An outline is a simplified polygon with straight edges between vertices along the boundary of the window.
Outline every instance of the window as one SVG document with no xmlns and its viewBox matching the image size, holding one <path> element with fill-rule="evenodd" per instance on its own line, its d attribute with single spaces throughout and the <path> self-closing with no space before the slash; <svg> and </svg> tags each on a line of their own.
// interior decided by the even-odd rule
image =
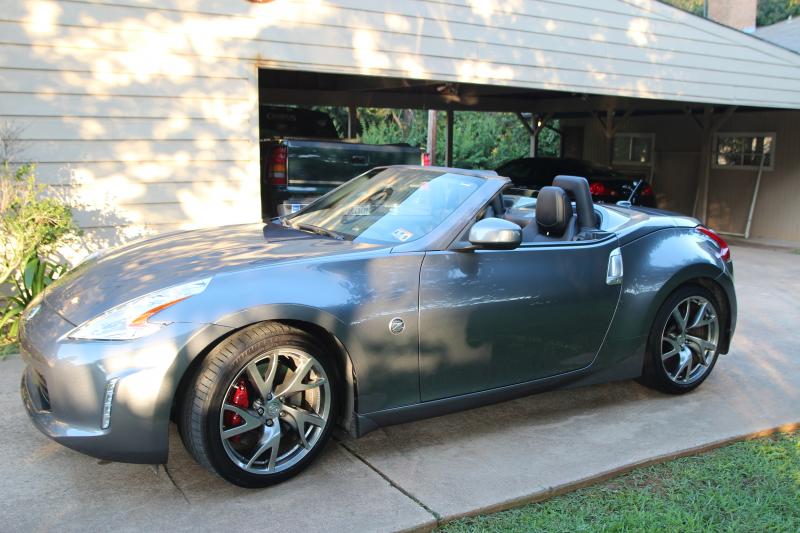
<svg viewBox="0 0 800 533">
<path fill-rule="evenodd" d="M 774 157 L 775 133 L 720 133 L 715 136 L 713 160 L 712 161 L 714 168 L 749 169 L 758 169 L 762 163 L 765 170 L 772 170 L 774 166 Z"/>
<path fill-rule="evenodd" d="M 634 165 L 651 165 L 654 142 L 654 135 L 645 133 L 624 133 L 615 135 L 613 145 L 613 164 Z"/>
</svg>

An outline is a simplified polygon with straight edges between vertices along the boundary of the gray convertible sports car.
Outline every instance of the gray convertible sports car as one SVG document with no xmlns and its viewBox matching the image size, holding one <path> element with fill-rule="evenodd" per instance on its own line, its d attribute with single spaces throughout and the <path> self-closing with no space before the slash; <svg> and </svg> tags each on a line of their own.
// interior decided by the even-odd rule
<svg viewBox="0 0 800 533">
<path fill-rule="evenodd" d="M 20 335 L 26 366 L 20 390 L 35 426 L 55 441 L 93 456 L 122 462 L 163 463 L 167 458 L 169 419 L 176 421 L 185 446 L 200 463 L 235 484 L 251 487 L 270 485 L 298 473 L 319 454 L 337 423 L 356 437 L 382 426 L 446 413 L 547 389 L 638 377 L 669 393 L 690 391 L 708 377 L 720 353 L 727 353 L 737 317 L 730 252 L 722 239 L 692 219 L 647 209 L 592 204 L 588 183 L 584 178 L 561 176 L 537 194 L 509 189 L 509 180 L 491 172 L 425 167 L 377 168 L 350 181 L 298 212 L 268 223 L 175 233 L 136 243 L 88 259 L 53 285 L 27 309 Z"/>
</svg>

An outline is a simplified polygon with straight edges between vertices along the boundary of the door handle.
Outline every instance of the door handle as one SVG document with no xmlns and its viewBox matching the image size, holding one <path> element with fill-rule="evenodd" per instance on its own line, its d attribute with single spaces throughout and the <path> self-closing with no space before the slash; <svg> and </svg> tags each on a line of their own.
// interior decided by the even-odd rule
<svg viewBox="0 0 800 533">
<path fill-rule="evenodd" d="M 610 252 L 609 257 L 607 270 L 606 283 L 608 285 L 617 285 L 622 283 L 623 277 L 623 263 L 620 248 L 616 248 Z"/>
<path fill-rule="evenodd" d="M 351 158 L 351 163 L 357 165 L 366 165 L 368 162 L 367 157 L 362 155 L 352 155 Z"/>
</svg>

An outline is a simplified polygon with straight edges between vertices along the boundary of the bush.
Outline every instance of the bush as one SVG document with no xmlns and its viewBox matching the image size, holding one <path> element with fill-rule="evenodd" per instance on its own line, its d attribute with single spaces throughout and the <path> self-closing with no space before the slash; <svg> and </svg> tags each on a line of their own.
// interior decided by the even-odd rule
<svg viewBox="0 0 800 533">
<path fill-rule="evenodd" d="M 13 285 L 16 293 L 8 298 L 6 307 L 0 318 L 0 331 L 3 337 L 0 341 L 6 344 L 11 344 L 15 342 L 18 336 L 20 323 L 25 310 L 32 300 L 42 293 L 47 286 L 67 271 L 66 265 L 56 263 L 41 259 L 38 255 L 34 255 L 27 262 L 18 277 L 13 277 Z"/>
<path fill-rule="evenodd" d="M 70 208 L 45 186 L 37 183 L 35 177 L 35 166 L 31 164 L 15 164 L 11 157 L 17 153 L 13 148 L 19 131 L 4 124 L 0 129 L 0 241 L 0 291 L 10 287 L 12 294 L 2 300 L 0 308 L 4 309 L 0 315 L 0 342 L 12 342 L 16 340 L 18 317 L 28 302 L 66 268 L 49 259 L 55 256 L 58 249 L 80 233 L 73 220 Z"/>
</svg>

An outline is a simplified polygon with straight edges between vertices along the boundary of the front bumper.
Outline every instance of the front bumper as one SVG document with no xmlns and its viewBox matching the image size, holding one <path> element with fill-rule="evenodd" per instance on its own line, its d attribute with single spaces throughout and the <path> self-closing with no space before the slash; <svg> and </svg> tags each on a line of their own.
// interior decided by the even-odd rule
<svg viewBox="0 0 800 533">
<path fill-rule="evenodd" d="M 75 341 L 64 337 L 74 326 L 43 303 L 41 310 L 28 322 L 23 324 L 20 335 L 21 354 L 27 366 L 22 377 L 21 390 L 22 401 L 31 419 L 41 432 L 63 445 L 88 455 L 107 460 L 136 463 L 157 464 L 166 462 L 168 449 L 168 433 L 170 410 L 180 378 L 191 360 L 188 342 L 202 326 L 195 324 L 175 323 L 148 337 L 134 341 Z M 102 429 L 103 405 L 109 381 L 116 379 L 108 429 Z"/>
</svg>

